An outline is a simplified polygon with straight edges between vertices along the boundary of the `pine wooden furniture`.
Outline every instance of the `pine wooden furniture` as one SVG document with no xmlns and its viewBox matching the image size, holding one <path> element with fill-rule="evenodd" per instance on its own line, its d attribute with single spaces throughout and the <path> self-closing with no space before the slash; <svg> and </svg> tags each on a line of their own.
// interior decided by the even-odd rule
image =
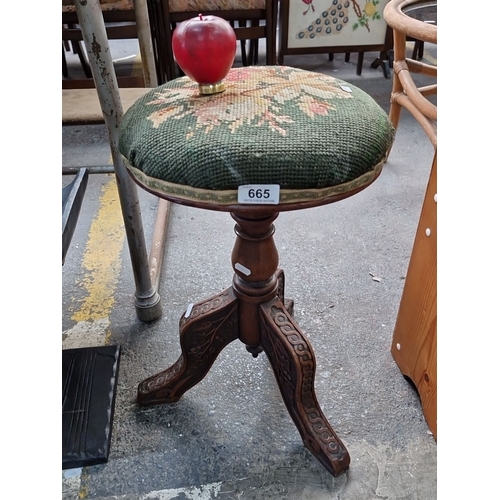
<svg viewBox="0 0 500 500">
<path fill-rule="evenodd" d="M 229 212 L 235 221 L 236 239 L 231 258 L 234 275 L 233 284 L 222 292 L 189 307 L 180 320 L 180 339 L 182 354 L 175 364 L 140 383 L 137 398 L 139 406 L 174 402 L 205 377 L 217 356 L 226 345 L 238 338 L 254 357 L 264 350 L 272 366 L 284 401 L 305 445 L 327 470 L 335 476 L 345 471 L 350 461 L 348 452 L 319 407 L 314 388 L 316 363 L 312 346 L 293 317 L 293 301 L 285 299 L 285 274 L 278 266 L 278 252 L 273 239 L 274 221 L 282 211 L 297 210 L 335 202 L 355 194 L 370 185 L 380 173 L 395 132 L 386 114 L 370 96 L 354 86 L 329 76 L 283 66 L 253 66 L 232 69 L 226 78 L 226 91 L 210 96 L 199 96 L 197 83 L 184 77 L 173 80 L 151 91 L 129 108 L 120 127 L 120 152 L 133 179 L 146 190 L 173 202 L 203 209 Z"/>
<path fill-rule="evenodd" d="M 437 440 L 437 205 L 436 201 L 437 187 L 437 159 L 434 157 L 424 201 L 412 251 L 392 340 L 391 352 L 402 373 L 411 379 L 419 393 L 425 418 L 433 435 Z"/>
<path fill-rule="evenodd" d="M 432 77 L 437 76 L 437 67 L 406 58 L 406 37 L 437 44 L 437 25 L 422 22 L 416 15 L 420 9 L 436 8 L 437 3 L 420 0 L 391 0 L 384 10 L 384 16 L 394 32 L 394 75 L 389 116 L 393 125 L 397 128 L 402 108 L 408 110 L 422 127 L 435 149 L 434 157 L 419 223 L 416 234 L 393 336 L 391 352 L 402 373 L 411 379 L 419 392 L 425 417 L 433 435 L 437 440 L 437 284 L 436 280 L 437 262 L 437 107 L 427 97 L 437 93 L 437 84 L 417 88 L 412 77 L 412 73 L 418 73 Z"/>
</svg>

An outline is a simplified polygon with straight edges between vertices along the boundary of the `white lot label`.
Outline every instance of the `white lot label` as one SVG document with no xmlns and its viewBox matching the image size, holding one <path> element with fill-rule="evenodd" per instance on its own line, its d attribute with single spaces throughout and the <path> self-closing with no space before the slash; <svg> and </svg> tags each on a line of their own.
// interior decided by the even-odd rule
<svg viewBox="0 0 500 500">
<path fill-rule="evenodd" d="M 280 185 L 245 185 L 243 186 L 239 186 L 238 191 L 238 203 L 247 204 L 279 204 Z"/>
<path fill-rule="evenodd" d="M 341 85 L 341 88 L 345 91 L 349 93 L 352 93 L 352 89 L 348 86 Z"/>
</svg>

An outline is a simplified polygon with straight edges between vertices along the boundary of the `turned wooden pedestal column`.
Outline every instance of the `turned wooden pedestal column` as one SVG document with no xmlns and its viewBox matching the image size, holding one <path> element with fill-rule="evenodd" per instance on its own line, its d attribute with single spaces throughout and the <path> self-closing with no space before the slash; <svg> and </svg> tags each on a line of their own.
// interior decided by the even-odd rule
<svg viewBox="0 0 500 500">
<path fill-rule="evenodd" d="M 279 259 L 273 236 L 275 230 L 273 222 L 279 214 L 247 214 L 243 216 L 231 213 L 236 222 L 235 231 L 237 236 L 232 255 L 232 264 L 235 271 L 232 287 L 195 305 L 183 315 L 180 321 L 180 340 L 182 353 L 177 362 L 169 368 L 143 381 L 138 388 L 138 404 L 145 405 L 175 402 L 188 390 L 204 378 L 218 355 L 226 345 L 238 338 L 245 344 L 248 351 L 255 357 L 264 350 L 270 361 L 284 401 L 305 445 L 330 473 L 336 476 L 348 468 L 350 460 L 347 450 L 330 425 L 319 406 L 314 389 L 316 363 L 312 347 L 293 318 L 293 302 L 284 298 L 285 283 L 284 272 L 277 268 Z"/>
</svg>

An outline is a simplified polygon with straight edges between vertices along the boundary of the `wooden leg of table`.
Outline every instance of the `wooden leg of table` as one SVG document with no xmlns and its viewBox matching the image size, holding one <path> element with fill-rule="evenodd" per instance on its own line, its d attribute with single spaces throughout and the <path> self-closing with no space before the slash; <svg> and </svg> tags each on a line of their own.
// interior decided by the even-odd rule
<svg viewBox="0 0 500 500">
<path fill-rule="evenodd" d="M 357 65 L 356 70 L 356 74 L 361 77 L 363 64 L 364 56 L 364 52 L 359 52 L 358 55 Z"/>
<path fill-rule="evenodd" d="M 276 377 L 280 391 L 286 406 L 301 436 L 305 446 L 313 455 L 333 476 L 337 476 L 348 469 L 350 462 L 348 451 L 333 430 L 319 406 L 315 393 L 314 380 L 316 365 L 314 353 L 310 344 L 278 297 L 260 306 L 261 314 L 261 343 L 269 359 Z"/>
<path fill-rule="evenodd" d="M 145 380 L 138 385 L 137 403 L 142 406 L 175 402 L 188 390 L 201 381 L 207 374 L 218 355 L 227 345 L 238 337 L 238 301 L 233 293 L 232 287 L 206 300 L 196 304 L 180 319 L 180 341 L 182 353 L 176 363 L 169 368 Z"/>
<path fill-rule="evenodd" d="M 437 362 L 436 358 L 437 328 L 437 228 L 437 207 L 435 197 L 437 190 L 437 162 L 435 157 L 433 164 L 412 252 L 394 332 L 391 352 L 401 372 L 412 380 L 419 393 L 425 417 L 433 435 L 437 440 Z"/>
</svg>

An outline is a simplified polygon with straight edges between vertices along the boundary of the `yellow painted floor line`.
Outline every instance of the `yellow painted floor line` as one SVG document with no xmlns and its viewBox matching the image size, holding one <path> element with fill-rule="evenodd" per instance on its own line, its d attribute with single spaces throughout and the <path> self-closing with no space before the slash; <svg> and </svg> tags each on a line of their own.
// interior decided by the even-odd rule
<svg viewBox="0 0 500 500">
<path fill-rule="evenodd" d="M 123 217 L 115 177 L 113 174 L 109 181 L 102 187 L 98 211 L 92 222 L 88 236 L 82 264 L 85 274 L 80 283 L 86 293 L 72 314 L 71 319 L 77 322 L 72 328 L 63 332 L 63 349 L 86 347 L 109 344 L 111 332 L 109 328 L 110 324 L 109 316 L 114 304 L 114 296 L 122 263 L 121 257 L 125 236 Z M 90 480 L 90 472 L 88 467 L 73 471 L 63 471 L 63 485 L 72 492 L 76 493 L 78 499 L 84 499 L 88 497 L 88 484 Z M 135 57 L 132 70 L 132 74 L 143 72 L 140 55 Z M 111 154 L 108 160 L 108 165 L 114 165 Z"/>
<path fill-rule="evenodd" d="M 74 337 L 73 345 L 78 337 L 93 341 L 95 345 L 99 332 L 103 339 L 101 343 L 107 343 L 109 320 L 109 316 L 114 304 L 114 295 L 118 281 L 121 265 L 121 254 L 125 237 L 123 220 L 115 178 L 113 175 L 102 189 L 99 201 L 99 209 L 91 225 L 83 258 L 82 265 L 85 274 L 80 283 L 86 293 L 70 318 L 78 323 L 74 328 L 66 332 L 65 338 L 70 342 L 70 337 Z M 65 349 L 69 347 L 68 342 L 64 342 Z"/>
<path fill-rule="evenodd" d="M 103 187 L 100 195 L 98 212 L 92 222 L 88 236 L 82 264 L 85 274 L 80 284 L 86 292 L 84 298 L 75 306 L 76 310 L 72 314 L 71 319 L 77 322 L 72 328 L 63 332 L 62 348 L 66 349 L 109 344 L 111 332 L 109 328 L 110 324 L 109 316 L 114 304 L 114 296 L 122 263 L 121 257 L 125 236 L 123 217 L 116 184 L 116 179 L 113 174 L 109 181 Z M 77 470 L 63 471 L 63 487 L 76 494 L 78 499 L 84 499 L 88 497 L 88 485 L 90 481 L 90 471 L 87 467 Z M 142 63 L 139 55 L 134 61 L 132 72 L 142 72 Z M 113 165 L 111 154 L 107 164 Z"/>
</svg>

